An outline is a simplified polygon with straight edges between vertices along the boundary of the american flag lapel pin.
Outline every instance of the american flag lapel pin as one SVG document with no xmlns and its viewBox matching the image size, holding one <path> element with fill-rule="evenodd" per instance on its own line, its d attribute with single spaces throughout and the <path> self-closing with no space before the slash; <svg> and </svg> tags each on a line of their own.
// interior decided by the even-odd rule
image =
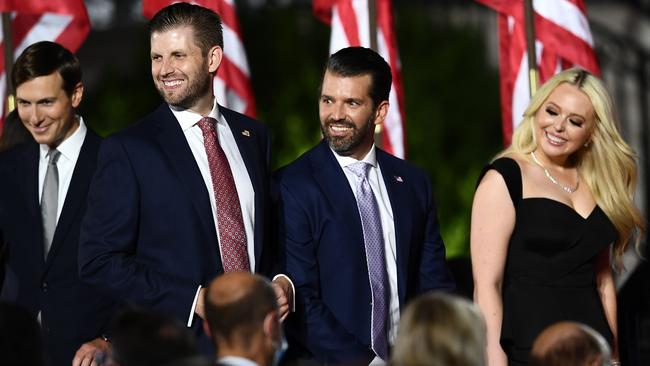
<svg viewBox="0 0 650 366">
<path fill-rule="evenodd" d="M 396 182 L 403 183 L 403 178 L 400 176 L 394 176 Z"/>
<path fill-rule="evenodd" d="M 250 133 L 249 130 L 243 130 L 242 133 L 243 136 L 250 137 Z"/>
</svg>

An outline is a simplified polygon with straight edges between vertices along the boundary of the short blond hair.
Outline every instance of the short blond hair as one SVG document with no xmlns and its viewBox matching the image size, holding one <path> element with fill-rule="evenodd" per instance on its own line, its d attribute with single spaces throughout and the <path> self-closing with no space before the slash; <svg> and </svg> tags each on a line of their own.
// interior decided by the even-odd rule
<svg viewBox="0 0 650 366">
<path fill-rule="evenodd" d="M 485 365 L 484 353 L 486 342 L 485 336 L 486 332 L 484 320 L 478 309 L 471 301 L 455 296 L 442 293 L 429 293 L 418 298 L 408 305 L 401 319 L 399 331 L 392 358 L 392 365 L 399 366 L 480 366 Z"/>
</svg>

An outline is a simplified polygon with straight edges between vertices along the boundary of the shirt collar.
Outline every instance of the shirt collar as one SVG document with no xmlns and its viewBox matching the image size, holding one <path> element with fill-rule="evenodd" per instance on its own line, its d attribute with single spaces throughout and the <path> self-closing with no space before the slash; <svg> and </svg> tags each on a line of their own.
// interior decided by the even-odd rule
<svg viewBox="0 0 650 366">
<path fill-rule="evenodd" d="M 81 116 L 77 115 L 76 117 L 79 121 L 79 125 L 73 134 L 60 143 L 56 148 L 60 152 L 62 157 L 74 161 L 78 156 L 82 147 L 87 132 L 87 128 Z M 50 150 L 49 146 L 45 144 L 40 144 L 40 154 L 42 159 L 47 159 L 47 156 Z"/>
<path fill-rule="evenodd" d="M 371 148 L 364 158 L 360 160 L 354 158 L 349 156 L 342 156 L 337 153 L 333 150 L 332 151 L 337 161 L 342 168 L 344 168 L 352 164 L 357 162 L 362 161 L 369 164 L 373 167 L 377 167 L 376 150 L 375 143 L 371 147 Z"/>
<path fill-rule="evenodd" d="M 259 366 L 255 362 L 246 358 L 235 356 L 227 356 L 217 359 L 217 363 L 228 365 L 249 366 Z"/>
<path fill-rule="evenodd" d="M 172 112 L 176 118 L 179 123 L 181 128 L 184 132 L 190 128 L 196 125 L 203 116 L 195 112 L 188 109 L 176 109 L 175 107 L 169 106 Z M 217 103 L 216 98 L 214 98 L 213 107 L 211 111 L 208 116 L 216 119 L 220 124 L 223 121 Z"/>
</svg>

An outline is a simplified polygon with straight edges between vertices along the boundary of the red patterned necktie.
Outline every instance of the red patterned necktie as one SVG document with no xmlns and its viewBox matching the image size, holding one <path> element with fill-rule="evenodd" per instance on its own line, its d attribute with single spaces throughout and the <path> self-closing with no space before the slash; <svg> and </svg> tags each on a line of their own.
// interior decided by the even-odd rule
<svg viewBox="0 0 650 366">
<path fill-rule="evenodd" d="M 217 120 L 210 117 L 204 117 L 197 123 L 202 131 L 204 139 L 204 146 L 207 154 L 212 184 L 216 203 L 217 219 L 224 272 L 239 271 L 250 271 L 246 236 L 239 199 L 231 169 L 224 152 L 218 141 L 216 127 Z"/>
</svg>

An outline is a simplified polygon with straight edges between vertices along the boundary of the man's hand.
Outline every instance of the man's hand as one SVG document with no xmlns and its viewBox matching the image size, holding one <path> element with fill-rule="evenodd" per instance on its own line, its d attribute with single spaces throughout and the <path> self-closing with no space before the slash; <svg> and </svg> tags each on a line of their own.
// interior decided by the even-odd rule
<svg viewBox="0 0 650 366">
<path fill-rule="evenodd" d="M 77 351 L 72 362 L 72 366 L 97 366 L 101 365 L 103 358 L 107 353 L 109 348 L 109 343 L 101 338 L 97 338 L 93 340 L 83 344 Z"/>
<path fill-rule="evenodd" d="M 206 319 L 205 314 L 205 292 L 206 288 L 201 287 L 203 288 L 200 288 L 195 309 L 195 313 L 203 320 L 205 320 Z"/>
<path fill-rule="evenodd" d="M 275 291 L 279 308 L 279 312 L 280 320 L 284 321 L 289 314 L 290 308 L 293 303 L 293 295 L 292 287 L 288 280 L 285 276 L 278 276 L 273 280 L 272 284 Z"/>
</svg>

